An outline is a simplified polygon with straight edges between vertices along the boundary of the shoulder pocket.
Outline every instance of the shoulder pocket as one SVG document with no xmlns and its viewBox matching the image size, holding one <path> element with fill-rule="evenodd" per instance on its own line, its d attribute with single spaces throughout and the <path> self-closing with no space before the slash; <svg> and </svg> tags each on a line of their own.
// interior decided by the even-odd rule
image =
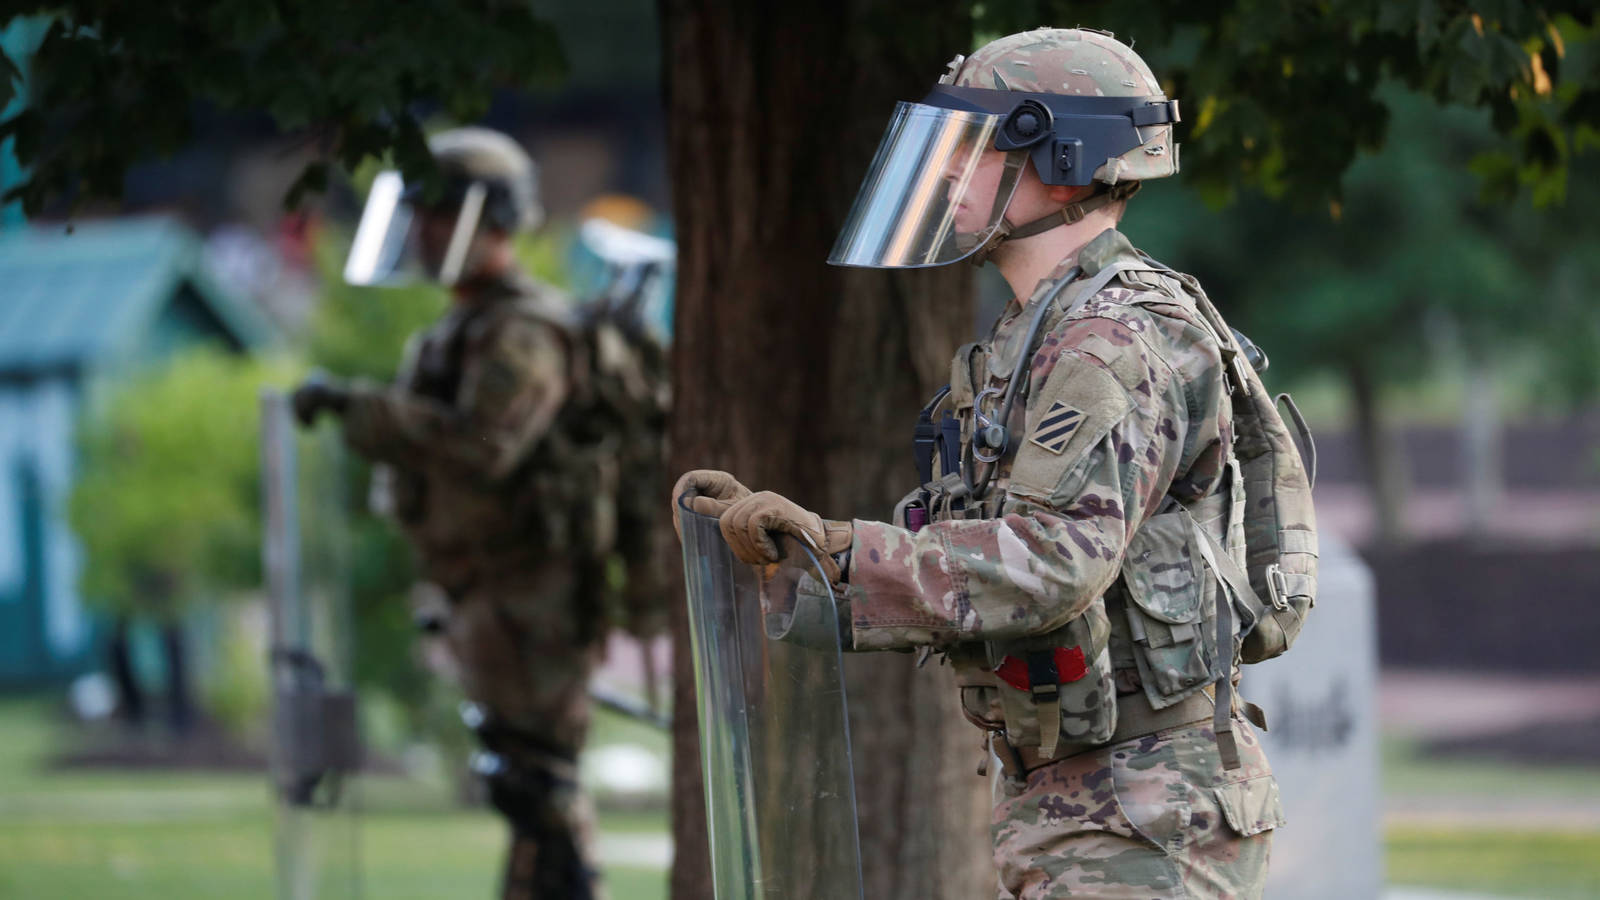
<svg viewBox="0 0 1600 900">
<path fill-rule="evenodd" d="M 1065 478 L 1133 407 L 1133 400 L 1115 376 L 1099 364 L 1064 354 L 1040 391 L 1029 399 L 1026 418 L 1026 432 L 1016 437 L 1018 447 L 1010 475 L 1009 492 L 1040 500 L 1054 500 Z"/>
</svg>

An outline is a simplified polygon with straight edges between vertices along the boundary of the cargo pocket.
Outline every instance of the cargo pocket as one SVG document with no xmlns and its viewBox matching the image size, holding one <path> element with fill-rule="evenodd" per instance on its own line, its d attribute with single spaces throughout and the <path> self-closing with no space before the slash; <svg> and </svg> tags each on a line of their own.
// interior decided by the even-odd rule
<svg viewBox="0 0 1600 900">
<path fill-rule="evenodd" d="M 958 674 L 958 680 L 963 715 L 972 724 L 987 731 L 1000 732 L 1005 731 L 1005 720 L 993 674 L 985 671 Z"/>
<path fill-rule="evenodd" d="M 952 668 L 959 691 L 963 715 L 972 724 L 985 730 L 999 732 L 1005 729 L 1004 714 L 998 697 L 997 680 L 988 667 L 986 644 L 974 642 L 952 646 L 945 650 L 947 661 Z"/>
<path fill-rule="evenodd" d="M 1247 837 L 1271 830 L 1285 823 L 1278 784 L 1273 775 L 1267 774 L 1220 786 L 1212 791 L 1229 827 L 1241 836 Z"/>
<path fill-rule="evenodd" d="M 1167 707 L 1191 695 L 1216 679 L 1220 672 L 1214 623 L 1217 587 L 1193 541 L 1186 515 L 1180 510 L 1151 517 L 1134 533 L 1121 570 L 1130 601 L 1126 608 L 1138 668 L 1148 699 L 1156 709 Z"/>
<path fill-rule="evenodd" d="M 1112 669 L 1108 649 L 1109 623 L 1104 602 L 1092 603 L 1083 614 L 1053 632 L 1017 641 L 996 642 L 990 645 L 990 665 L 994 672 L 993 694 L 974 694 L 973 702 L 997 703 L 1003 715 L 1008 741 L 1015 747 L 1044 747 L 1054 742 L 1058 756 L 1108 742 L 1116 729 L 1117 711 Z M 1056 715 L 1042 716 L 1037 695 L 1030 689 L 1028 660 L 1040 654 L 1058 654 L 1070 664 L 1058 668 L 1059 680 L 1055 686 Z M 1056 741 L 1045 741 L 1046 719 L 1055 719 Z M 968 691 L 962 690 L 966 708 Z"/>
</svg>

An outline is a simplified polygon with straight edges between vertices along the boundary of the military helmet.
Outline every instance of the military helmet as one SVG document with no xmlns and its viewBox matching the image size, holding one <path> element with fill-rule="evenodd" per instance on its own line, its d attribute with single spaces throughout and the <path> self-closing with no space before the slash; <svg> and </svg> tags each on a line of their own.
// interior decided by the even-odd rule
<svg viewBox="0 0 1600 900">
<path fill-rule="evenodd" d="M 385 170 L 374 176 L 343 272 L 348 283 L 365 285 L 405 283 L 420 275 L 450 286 L 471 269 L 483 248 L 482 233 L 487 228 L 509 233 L 537 228 L 543 219 L 535 163 L 516 141 L 501 132 L 479 127 L 464 127 L 441 131 L 427 142 L 438 170 L 436 179 L 408 183 L 397 170 Z M 442 213 L 455 219 L 450 241 L 442 256 L 434 260 L 421 247 L 418 228 L 423 212 Z"/>
<path fill-rule="evenodd" d="M 1116 40 L 1110 33 L 1089 29 L 1043 28 L 998 38 L 966 57 L 953 60 L 949 79 L 955 86 L 1000 91 L 1092 98 L 1132 98 L 1144 101 L 1134 112 L 1134 146 L 1122 149 L 1128 138 L 1108 146 L 1105 159 L 1083 159 L 1090 180 L 1110 184 L 1170 176 L 1178 172 L 1178 147 L 1172 139 L 1173 124 L 1178 120 L 1177 100 L 1169 101 L 1149 66 L 1129 47 Z M 1055 122 L 1056 137 L 1069 136 L 1074 129 L 1089 126 L 1089 122 L 1071 122 L 1071 118 L 1093 116 L 1101 112 L 1090 107 L 1081 113 L 1065 112 L 1068 122 Z M 1045 183 L 1056 183 L 1049 176 L 1063 174 L 1036 167 Z M 1042 148 L 1049 143 L 1036 133 L 1018 138 L 1034 137 Z M 1127 108 L 1108 102 L 1110 109 Z M 1088 183 L 1081 177 L 1069 183 Z"/>
<path fill-rule="evenodd" d="M 542 221 L 544 213 L 539 200 L 536 164 L 516 141 L 504 133 L 483 127 L 461 127 L 440 132 L 429 138 L 428 145 L 444 183 L 443 197 L 438 205 L 460 206 L 473 184 L 482 185 L 485 193 L 482 212 L 483 220 L 491 226 L 510 232 L 535 229 Z"/>
<path fill-rule="evenodd" d="M 1146 64 L 1132 50 L 1102 31 L 1045 28 L 1003 37 L 951 62 L 948 71 L 919 103 L 899 103 L 829 259 L 829 263 L 880 268 L 937 266 L 964 259 L 980 263 L 1004 240 L 1029 236 L 1079 220 L 1094 210 L 1132 195 L 1142 180 L 1176 173 L 1179 160 L 1171 129 L 1179 119 L 1178 102 L 1167 98 Z M 1097 190 L 1049 215 L 1019 225 L 1004 216 L 1029 161 L 1043 184 L 1054 186 L 1095 186 Z"/>
</svg>

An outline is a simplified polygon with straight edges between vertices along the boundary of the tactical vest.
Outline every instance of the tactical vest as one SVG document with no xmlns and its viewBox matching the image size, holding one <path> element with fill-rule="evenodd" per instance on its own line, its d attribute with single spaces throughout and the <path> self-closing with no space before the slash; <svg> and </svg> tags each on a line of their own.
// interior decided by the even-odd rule
<svg viewBox="0 0 1600 900">
<path fill-rule="evenodd" d="M 1135 290 L 1191 298 L 1221 352 L 1232 406 L 1234 437 L 1223 478 L 1206 497 L 1186 505 L 1171 496 L 1130 538 L 1116 583 L 1081 615 L 1055 631 L 1018 640 L 962 643 L 945 650 L 960 683 L 964 714 L 999 741 L 1012 773 L 1056 758 L 1211 717 L 1225 767 L 1240 764 L 1231 724 L 1237 661 L 1254 662 L 1279 654 L 1292 642 L 1315 595 L 1315 534 L 1308 479 L 1287 429 L 1231 332 L 1194 280 L 1143 257 L 1111 263 L 1085 279 L 1075 267 L 1054 283 L 1042 284 L 1024 309 L 1001 321 L 988 342 L 965 345 L 952 362 L 951 381 L 920 414 L 914 441 L 921 486 L 899 504 L 895 522 L 916 531 L 931 522 L 962 518 L 995 518 L 1008 512 L 1007 483 L 1023 422 L 1031 362 L 1043 337 L 1116 278 Z M 1241 703 L 1244 713 L 1265 727 L 1259 708 Z"/>
<path fill-rule="evenodd" d="M 651 636 L 665 628 L 666 589 L 658 544 L 667 532 L 661 497 L 667 495 L 665 436 L 670 397 L 667 353 L 630 307 L 592 301 L 569 316 L 548 320 L 562 335 L 568 349 L 572 390 L 558 417 L 516 478 L 528 518 L 543 517 L 545 530 L 579 562 L 600 619 L 639 636 Z"/>
</svg>

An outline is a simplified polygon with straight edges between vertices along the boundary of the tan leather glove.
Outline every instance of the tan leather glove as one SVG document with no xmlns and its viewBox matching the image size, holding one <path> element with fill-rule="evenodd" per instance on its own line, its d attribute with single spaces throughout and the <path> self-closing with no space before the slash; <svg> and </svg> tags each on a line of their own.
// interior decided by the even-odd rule
<svg viewBox="0 0 1600 900">
<path fill-rule="evenodd" d="M 735 556 L 748 564 L 759 565 L 779 562 L 780 556 L 771 533 L 790 534 L 810 547 L 817 554 L 822 576 L 835 585 L 841 583 L 841 572 L 833 555 L 849 549 L 853 540 L 853 528 L 849 522 L 826 520 L 776 493 L 764 491 L 750 495 L 733 503 L 720 517 L 720 527 Z"/>
<path fill-rule="evenodd" d="M 751 495 L 751 491 L 728 472 L 717 470 L 691 470 L 680 477 L 674 487 L 672 494 L 672 522 L 680 540 L 682 535 L 677 511 L 682 503 L 698 514 L 719 518 L 733 502 Z"/>
</svg>

